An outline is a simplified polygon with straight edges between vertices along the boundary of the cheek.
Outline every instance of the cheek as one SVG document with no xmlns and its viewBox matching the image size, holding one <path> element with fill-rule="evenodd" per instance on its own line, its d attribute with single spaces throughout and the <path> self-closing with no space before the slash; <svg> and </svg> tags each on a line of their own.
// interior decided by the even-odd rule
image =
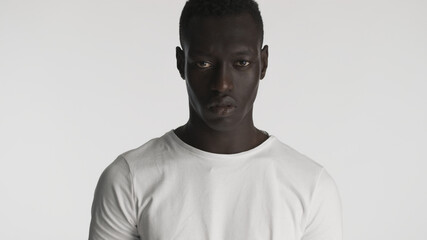
<svg viewBox="0 0 427 240">
<path fill-rule="evenodd" d="M 258 89 L 258 84 L 253 84 L 250 89 L 248 89 L 246 97 L 247 97 L 246 100 L 248 106 L 251 107 L 252 107 L 253 104 L 256 98 Z"/>
<path fill-rule="evenodd" d="M 196 94 L 197 93 L 197 89 L 194 88 L 196 87 L 187 80 L 186 83 L 187 91 L 189 98 L 192 102 L 197 101 L 197 97 L 198 98 Z"/>
<path fill-rule="evenodd" d="M 211 73 L 207 72 L 209 71 L 204 72 L 196 71 L 188 71 L 186 76 L 187 88 L 192 90 L 193 93 L 198 96 L 202 96 L 207 94 L 210 88 L 209 89 L 209 84 L 211 77 Z"/>
<path fill-rule="evenodd" d="M 256 73 L 256 71 L 252 71 L 254 72 L 250 72 L 243 74 L 239 74 L 235 82 L 235 91 L 239 96 L 239 98 L 243 101 L 248 103 L 253 102 L 253 101 L 256 96 L 259 83 L 259 77 Z"/>
<path fill-rule="evenodd" d="M 194 110 L 201 111 L 201 109 L 207 100 L 208 95 L 209 95 L 207 90 L 206 85 L 199 77 L 194 76 L 194 74 L 192 75 L 187 75 L 186 83 L 187 91 L 190 103 Z"/>
</svg>

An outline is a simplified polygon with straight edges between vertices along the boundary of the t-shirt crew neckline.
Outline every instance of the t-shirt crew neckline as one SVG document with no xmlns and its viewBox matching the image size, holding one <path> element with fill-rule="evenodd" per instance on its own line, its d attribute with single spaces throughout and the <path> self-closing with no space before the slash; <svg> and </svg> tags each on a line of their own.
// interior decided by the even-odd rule
<svg viewBox="0 0 427 240">
<path fill-rule="evenodd" d="M 194 147 L 188 144 L 183 141 L 175 134 L 174 130 L 170 130 L 168 134 L 173 142 L 175 142 L 178 146 L 191 154 L 196 155 L 202 158 L 207 159 L 219 163 L 234 163 L 246 160 L 267 148 L 276 139 L 275 136 L 271 135 L 263 142 L 259 145 L 254 148 L 242 152 L 230 154 L 223 154 L 208 152 Z"/>
</svg>

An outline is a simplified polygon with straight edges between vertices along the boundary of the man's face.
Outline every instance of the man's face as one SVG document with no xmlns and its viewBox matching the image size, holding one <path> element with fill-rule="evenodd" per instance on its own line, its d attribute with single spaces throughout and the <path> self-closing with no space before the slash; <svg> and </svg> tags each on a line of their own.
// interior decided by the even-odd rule
<svg viewBox="0 0 427 240">
<path fill-rule="evenodd" d="M 267 66 L 268 51 L 267 47 L 261 48 L 260 33 L 251 15 L 247 14 L 240 15 L 203 17 L 195 17 L 191 19 L 188 27 L 189 31 L 183 40 L 183 50 L 177 48 L 178 67 L 182 77 L 186 80 L 190 106 L 190 117 L 203 123 L 210 128 L 219 131 L 229 131 L 239 127 L 252 126 L 252 114 L 253 104 L 256 97 L 259 81 L 264 77 Z"/>
</svg>

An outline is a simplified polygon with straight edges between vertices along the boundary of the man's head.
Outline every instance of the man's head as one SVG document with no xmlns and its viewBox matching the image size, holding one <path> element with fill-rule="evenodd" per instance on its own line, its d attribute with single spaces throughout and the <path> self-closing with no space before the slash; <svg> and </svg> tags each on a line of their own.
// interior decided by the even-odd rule
<svg viewBox="0 0 427 240">
<path fill-rule="evenodd" d="M 196 17 L 219 16 L 236 15 L 243 13 L 248 13 L 252 16 L 254 21 L 258 28 L 259 32 L 259 36 L 262 44 L 264 31 L 263 30 L 263 21 L 259 10 L 258 5 L 254 0 L 190 0 L 186 2 L 186 3 L 182 11 L 179 24 L 179 33 L 181 46 L 183 47 L 183 39 L 187 36 L 189 28 L 189 23 L 192 18 Z"/>
<path fill-rule="evenodd" d="M 184 8 L 181 19 L 181 48 L 177 47 L 176 51 L 177 61 L 177 66 L 182 78 L 186 80 L 190 106 L 190 123 L 218 131 L 230 131 L 240 128 L 244 129 L 253 128 L 252 113 L 253 104 L 256 97 L 259 82 L 264 76 L 267 68 L 268 58 L 268 46 L 262 47 L 262 23 L 256 3 L 248 0 L 190 0 Z"/>
</svg>

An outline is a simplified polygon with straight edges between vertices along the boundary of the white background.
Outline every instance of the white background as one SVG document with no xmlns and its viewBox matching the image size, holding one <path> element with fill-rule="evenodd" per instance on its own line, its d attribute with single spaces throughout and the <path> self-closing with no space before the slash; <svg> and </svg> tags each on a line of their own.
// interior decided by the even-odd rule
<svg viewBox="0 0 427 240">
<path fill-rule="evenodd" d="M 175 48 L 178 44 L 178 18 L 185 0 L 175 1 L 103 1 L 97 0 L 51 1 L 0 0 L 0 239 L 61 239 L 66 240 L 87 239 L 94 188 L 103 169 L 120 154 L 186 122 L 188 109 L 185 86 L 175 67 Z M 265 24 L 265 42 L 270 48 L 270 63 L 266 78 L 262 80 L 255 108 L 256 125 L 325 166 L 334 178 L 341 192 L 344 210 L 344 232 L 346 240 L 425 240 L 427 235 L 427 163 L 427 1 L 419 0 L 275 1 L 259 0 Z"/>
</svg>

